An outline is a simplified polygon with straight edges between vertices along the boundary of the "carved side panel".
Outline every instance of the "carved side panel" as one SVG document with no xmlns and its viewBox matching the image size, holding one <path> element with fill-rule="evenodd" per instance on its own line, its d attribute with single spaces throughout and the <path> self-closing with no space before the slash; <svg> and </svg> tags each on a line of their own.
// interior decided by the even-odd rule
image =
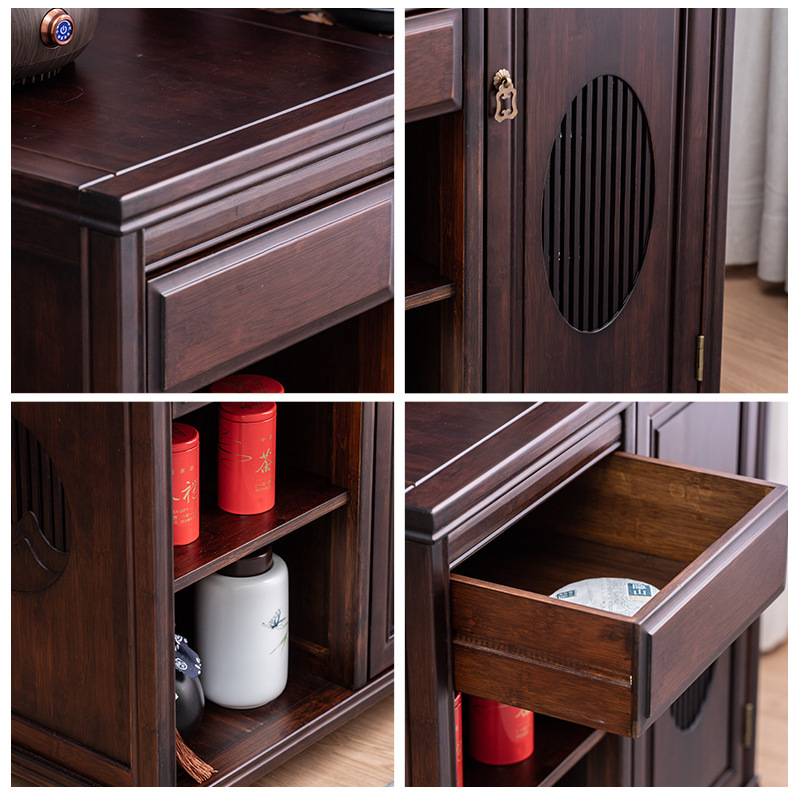
<svg viewBox="0 0 800 800">
<path fill-rule="evenodd" d="M 12 580 L 11 603 L 11 711 L 17 717 L 47 732 L 47 738 L 16 740 L 13 744 L 37 751 L 41 742 L 52 742 L 53 751 L 40 753 L 47 758 L 72 760 L 58 742 L 75 743 L 112 761 L 121 774 L 131 762 L 131 654 L 137 646 L 131 635 L 129 600 L 130 582 L 127 563 L 131 529 L 130 451 L 126 441 L 127 420 L 124 405 L 107 403 L 34 403 L 12 404 Z M 92 765 L 83 765 L 84 774 L 92 775 Z"/>
<path fill-rule="evenodd" d="M 20 422 L 12 418 L 11 436 L 12 456 L 12 514 L 11 591 L 26 592 L 40 591 L 56 581 L 67 566 L 69 536 L 69 511 L 61 480 L 51 458 L 30 430 Z"/>
</svg>

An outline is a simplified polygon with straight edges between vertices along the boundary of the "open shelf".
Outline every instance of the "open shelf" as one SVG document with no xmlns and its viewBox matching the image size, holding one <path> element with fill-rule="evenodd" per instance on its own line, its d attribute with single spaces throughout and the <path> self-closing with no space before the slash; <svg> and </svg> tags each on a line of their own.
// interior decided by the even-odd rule
<svg viewBox="0 0 800 800">
<path fill-rule="evenodd" d="M 435 267 L 411 255 L 406 256 L 406 273 L 405 306 L 406 310 L 441 301 L 455 296 L 455 282 L 439 274 Z"/>
<path fill-rule="evenodd" d="M 174 587 L 177 591 L 213 573 L 253 551 L 345 505 L 349 498 L 349 492 L 318 476 L 283 466 L 276 474 L 276 504 L 270 511 L 254 515 L 236 515 L 223 511 L 216 506 L 216 490 L 203 491 L 200 510 L 201 521 L 199 538 L 192 543 L 174 548 Z"/>
<path fill-rule="evenodd" d="M 218 771 L 202 786 L 225 785 L 253 780 L 262 772 L 262 765 L 269 762 L 270 769 L 290 757 L 298 750 L 342 724 L 383 695 L 392 684 L 393 670 L 389 671 L 360 690 L 350 690 L 325 679 L 319 670 L 304 662 L 308 658 L 301 647 L 290 644 L 290 665 L 288 686 L 279 697 L 266 705 L 251 709 L 228 709 L 207 701 L 202 723 L 189 743 L 193 751 Z M 196 786 L 195 781 L 179 768 L 177 786 Z"/>
<path fill-rule="evenodd" d="M 464 786 L 502 787 L 520 786 L 553 786 L 604 737 L 604 732 L 542 715 L 537 713 L 534 717 L 534 752 L 529 758 L 516 764 L 497 766 L 483 764 L 465 754 L 464 763 Z"/>
</svg>

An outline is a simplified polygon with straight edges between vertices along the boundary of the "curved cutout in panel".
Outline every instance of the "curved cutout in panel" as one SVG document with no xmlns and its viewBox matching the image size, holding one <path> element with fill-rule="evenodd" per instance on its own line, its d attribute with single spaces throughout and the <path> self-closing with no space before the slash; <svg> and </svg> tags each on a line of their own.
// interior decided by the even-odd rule
<svg viewBox="0 0 800 800">
<path fill-rule="evenodd" d="M 705 704 L 713 677 L 715 664 L 713 663 L 670 707 L 670 713 L 674 723 L 680 730 L 685 731 L 693 726 L 700 714 Z"/>
<path fill-rule="evenodd" d="M 11 589 L 17 592 L 34 592 L 47 588 L 58 579 L 66 567 L 69 556 L 69 513 L 60 478 L 50 457 L 30 430 L 12 417 L 12 471 L 13 477 L 12 496 Z"/>
</svg>

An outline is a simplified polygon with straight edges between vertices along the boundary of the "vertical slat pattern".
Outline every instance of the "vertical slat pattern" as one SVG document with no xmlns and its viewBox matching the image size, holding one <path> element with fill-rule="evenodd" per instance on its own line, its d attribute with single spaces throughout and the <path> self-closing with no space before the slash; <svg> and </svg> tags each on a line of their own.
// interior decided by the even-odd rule
<svg viewBox="0 0 800 800">
<path fill-rule="evenodd" d="M 12 523 L 29 511 L 33 513 L 46 540 L 52 547 L 63 553 L 68 552 L 67 518 L 63 486 L 50 458 L 36 438 L 25 426 L 12 418 L 12 473 L 15 478 L 12 494 Z"/>
<path fill-rule="evenodd" d="M 670 708 L 670 713 L 675 724 L 681 730 L 687 730 L 692 726 L 702 710 L 713 678 L 714 662 L 697 680 L 695 680 L 687 689 L 673 704 Z"/>
<path fill-rule="evenodd" d="M 645 255 L 652 218 L 654 181 L 652 148 L 649 130 L 643 109 L 632 89 L 622 80 L 614 76 L 600 76 L 585 86 L 570 104 L 563 118 L 552 150 L 543 193 L 542 224 L 543 253 L 550 289 L 559 311 L 574 329 L 593 332 L 608 324 L 621 309 L 634 288 Z"/>
</svg>

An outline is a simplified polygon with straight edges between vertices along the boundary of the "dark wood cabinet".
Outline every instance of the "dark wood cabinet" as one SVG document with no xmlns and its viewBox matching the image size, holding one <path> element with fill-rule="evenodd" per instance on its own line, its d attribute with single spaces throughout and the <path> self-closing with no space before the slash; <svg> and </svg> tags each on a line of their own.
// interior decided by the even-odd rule
<svg viewBox="0 0 800 800">
<path fill-rule="evenodd" d="M 252 367 L 282 381 L 289 391 L 391 391 L 393 376 L 393 52 L 391 40 L 262 10 L 102 9 L 93 41 L 74 63 L 49 80 L 13 89 L 11 114 L 12 265 L 12 389 L 21 392 L 126 391 L 195 391 L 226 375 Z"/>
<path fill-rule="evenodd" d="M 421 64 L 429 67 L 407 86 L 407 301 L 407 382 L 413 389 L 450 392 L 587 391 L 633 392 L 718 391 L 733 12 L 726 10 L 455 9 L 408 16 L 406 56 L 412 78 Z M 459 81 L 451 77 L 451 41 L 462 44 Z M 429 87 L 439 87 L 442 97 L 432 96 Z M 498 84 L 504 69 L 510 85 Z M 432 63 L 442 64 L 441 82 Z"/>
<path fill-rule="evenodd" d="M 390 692 L 393 684 L 391 485 L 392 405 L 369 403 L 278 403 L 277 501 L 273 510 L 253 516 L 235 516 L 216 509 L 215 462 L 217 403 L 13 403 L 12 408 L 11 706 L 12 771 L 31 781 L 55 785 L 181 785 L 193 782 L 176 764 L 173 632 L 184 633 L 192 643 L 193 592 L 196 581 L 270 542 L 289 566 L 291 625 L 289 685 L 278 699 L 259 708 L 238 712 L 207 703 L 204 719 L 189 745 L 217 770 L 208 785 L 247 784 Z M 173 416 L 196 427 L 201 435 L 201 535 L 194 543 L 173 548 L 170 431 Z"/>
<path fill-rule="evenodd" d="M 754 784 L 755 719 L 759 649 L 757 621 L 716 661 L 702 674 L 640 740 L 619 746 L 632 748 L 631 780 L 634 785 L 667 786 L 681 785 L 704 786 L 740 786 Z M 760 477 L 763 473 L 763 405 L 756 403 L 639 403 L 637 451 L 662 459 L 725 472 Z"/>
<path fill-rule="evenodd" d="M 463 692 L 536 711 L 536 750 L 529 761 L 495 769 L 466 759 L 465 780 L 480 785 L 741 785 L 754 781 L 752 727 L 757 669 L 757 619 L 784 584 L 787 528 L 785 488 L 738 475 L 750 464 L 760 410 L 758 404 L 626 403 L 519 403 L 408 403 L 406 415 L 406 560 L 407 778 L 411 785 L 452 785 L 455 781 L 454 692 Z M 551 594 L 573 580 L 616 576 L 648 581 L 661 591 L 631 618 L 553 600 Z M 690 462 L 699 438 L 701 467 L 661 459 L 666 454 Z M 718 425 L 707 426 L 707 415 L 716 413 Z"/>
</svg>

